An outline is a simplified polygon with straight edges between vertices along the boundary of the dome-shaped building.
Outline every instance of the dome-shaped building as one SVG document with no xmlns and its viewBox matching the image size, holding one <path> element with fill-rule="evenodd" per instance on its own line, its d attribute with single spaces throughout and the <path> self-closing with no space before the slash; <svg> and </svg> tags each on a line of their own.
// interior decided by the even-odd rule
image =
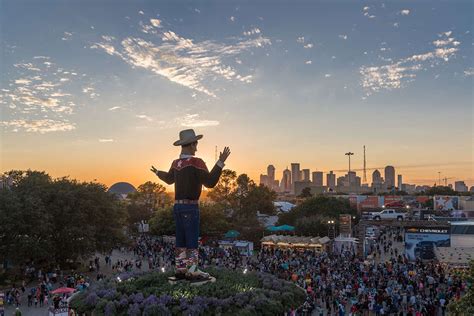
<svg viewBox="0 0 474 316">
<path fill-rule="evenodd" d="M 113 184 L 107 191 L 115 195 L 121 199 L 123 199 L 127 198 L 128 194 L 132 193 L 137 191 L 135 187 L 129 183 L 125 182 L 120 182 Z"/>
</svg>

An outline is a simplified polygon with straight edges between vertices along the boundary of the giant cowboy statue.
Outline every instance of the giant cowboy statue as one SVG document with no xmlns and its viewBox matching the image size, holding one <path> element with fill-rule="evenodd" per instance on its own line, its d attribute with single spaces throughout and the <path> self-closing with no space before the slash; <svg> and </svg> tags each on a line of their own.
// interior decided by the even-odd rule
<svg viewBox="0 0 474 316">
<path fill-rule="evenodd" d="M 181 153 L 178 159 L 174 160 L 168 172 L 157 170 L 153 165 L 150 170 L 157 175 L 164 182 L 175 185 L 175 202 L 173 212 L 176 225 L 176 241 L 175 260 L 176 272 L 173 280 L 181 280 L 185 279 L 194 282 L 206 282 L 212 279 L 210 275 L 198 269 L 199 255 L 198 247 L 199 229 L 199 199 L 203 185 L 209 188 L 214 187 L 217 183 L 224 167 L 224 163 L 230 154 L 229 148 L 225 147 L 213 169 L 209 172 L 203 160 L 194 156 L 197 150 L 198 142 L 204 135 L 196 135 L 193 129 L 188 129 L 180 132 L 178 141 L 174 142 L 174 146 L 181 146 Z"/>
</svg>

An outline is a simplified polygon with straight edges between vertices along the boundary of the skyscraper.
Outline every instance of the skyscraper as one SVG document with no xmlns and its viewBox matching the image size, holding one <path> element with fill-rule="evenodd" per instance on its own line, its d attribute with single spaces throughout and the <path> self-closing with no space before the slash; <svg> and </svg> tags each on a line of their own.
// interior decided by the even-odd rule
<svg viewBox="0 0 474 316">
<path fill-rule="evenodd" d="M 268 183 L 271 184 L 273 184 L 275 179 L 275 167 L 273 165 L 269 165 L 267 168 Z"/>
<path fill-rule="evenodd" d="M 400 174 L 396 177 L 398 178 L 397 183 L 398 181 L 397 186 L 398 190 L 400 190 L 401 192 L 403 184 L 402 175 Z"/>
<path fill-rule="evenodd" d="M 323 172 L 317 172 L 317 171 L 312 173 L 312 180 L 313 186 L 323 186 Z"/>
<path fill-rule="evenodd" d="M 281 187 L 283 192 L 290 192 L 291 190 L 291 186 L 292 182 L 291 177 L 292 179 L 291 172 L 287 167 L 283 172 L 283 174 L 281 182 Z"/>
<path fill-rule="evenodd" d="M 260 184 L 262 185 L 269 186 L 268 176 L 266 175 L 261 174 L 260 177 Z"/>
<path fill-rule="evenodd" d="M 291 163 L 291 184 L 294 184 L 294 182 L 299 181 L 300 181 L 300 164 L 298 163 Z"/>
<path fill-rule="evenodd" d="M 455 181 L 454 185 L 455 189 L 455 191 L 460 192 L 467 192 L 468 190 L 468 188 L 464 181 Z"/>
<path fill-rule="evenodd" d="M 375 170 L 372 174 L 372 185 L 379 184 L 383 183 L 382 182 L 382 178 L 380 172 L 377 170 Z"/>
<path fill-rule="evenodd" d="M 310 180 L 310 169 L 303 169 L 302 172 L 302 181 L 309 182 Z"/>
<path fill-rule="evenodd" d="M 395 168 L 392 166 L 386 166 L 385 169 L 385 175 L 384 173 L 385 180 L 385 184 L 388 190 L 389 189 L 395 187 Z"/>
<path fill-rule="evenodd" d="M 326 186 L 329 188 L 334 189 L 336 185 L 336 175 L 332 172 L 334 171 L 329 171 L 331 172 L 326 175 Z"/>
</svg>

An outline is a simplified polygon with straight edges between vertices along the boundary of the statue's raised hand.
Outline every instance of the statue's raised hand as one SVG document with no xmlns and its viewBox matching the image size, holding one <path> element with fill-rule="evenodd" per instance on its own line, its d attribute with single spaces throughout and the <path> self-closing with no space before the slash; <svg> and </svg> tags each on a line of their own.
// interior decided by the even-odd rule
<svg viewBox="0 0 474 316">
<path fill-rule="evenodd" d="M 230 154 L 231 153 L 229 147 L 225 147 L 223 151 L 224 152 L 220 152 L 219 160 L 223 162 L 225 162 L 228 157 Z"/>
<path fill-rule="evenodd" d="M 150 170 L 155 174 L 159 173 L 158 172 L 158 171 L 153 165 Z"/>
</svg>

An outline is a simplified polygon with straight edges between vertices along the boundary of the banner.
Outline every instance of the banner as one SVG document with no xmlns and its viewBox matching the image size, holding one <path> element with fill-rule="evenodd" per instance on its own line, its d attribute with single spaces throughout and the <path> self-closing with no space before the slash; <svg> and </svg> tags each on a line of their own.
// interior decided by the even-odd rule
<svg viewBox="0 0 474 316">
<path fill-rule="evenodd" d="M 459 197 L 457 196 L 435 196 L 433 197 L 434 201 L 434 208 L 435 210 L 446 211 L 458 210 L 459 206 Z"/>
<path fill-rule="evenodd" d="M 435 256 L 434 251 L 434 247 L 450 247 L 450 227 L 407 227 L 405 230 L 405 254 L 410 261 L 415 261 L 416 259 L 429 260 L 434 259 Z"/>
</svg>

